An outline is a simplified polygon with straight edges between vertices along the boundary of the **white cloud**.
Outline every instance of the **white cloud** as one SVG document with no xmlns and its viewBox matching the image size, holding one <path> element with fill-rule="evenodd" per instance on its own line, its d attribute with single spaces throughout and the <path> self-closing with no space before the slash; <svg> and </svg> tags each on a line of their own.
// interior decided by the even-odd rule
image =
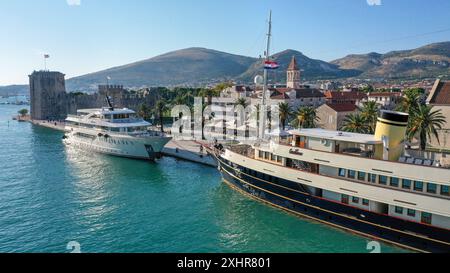
<svg viewBox="0 0 450 273">
<path fill-rule="evenodd" d="M 380 6 L 382 4 L 381 1 L 382 0 L 366 0 L 368 5 L 373 6 Z"/>
<path fill-rule="evenodd" d="M 70 6 L 80 6 L 81 4 L 81 0 L 66 0 L 67 4 Z"/>
</svg>

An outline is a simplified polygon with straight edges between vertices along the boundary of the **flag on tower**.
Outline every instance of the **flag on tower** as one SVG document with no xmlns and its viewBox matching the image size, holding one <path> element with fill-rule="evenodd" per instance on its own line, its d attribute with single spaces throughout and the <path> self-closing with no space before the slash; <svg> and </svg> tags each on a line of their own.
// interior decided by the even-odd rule
<svg viewBox="0 0 450 273">
<path fill-rule="evenodd" d="M 274 61 L 265 61 L 264 64 L 264 68 L 267 69 L 278 69 L 279 67 L 278 63 Z"/>
</svg>

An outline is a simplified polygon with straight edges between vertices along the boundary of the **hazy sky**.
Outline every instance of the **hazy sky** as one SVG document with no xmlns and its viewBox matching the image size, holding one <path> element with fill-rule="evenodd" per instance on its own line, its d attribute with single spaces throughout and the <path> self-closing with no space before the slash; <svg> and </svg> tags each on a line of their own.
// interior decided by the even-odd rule
<svg viewBox="0 0 450 273">
<path fill-rule="evenodd" d="M 67 78 L 152 57 L 173 50 L 190 47 L 204 47 L 241 55 L 256 56 L 263 53 L 268 10 L 273 9 L 273 53 L 289 48 L 299 50 L 309 57 L 328 61 L 345 56 L 350 53 L 385 52 L 392 50 L 413 48 L 429 43 L 450 40 L 450 1 L 446 0 L 125 0 L 0 0 L 0 85 L 26 83 L 31 71 L 44 68 L 43 53 L 51 54 L 47 68 L 64 72 Z"/>
</svg>

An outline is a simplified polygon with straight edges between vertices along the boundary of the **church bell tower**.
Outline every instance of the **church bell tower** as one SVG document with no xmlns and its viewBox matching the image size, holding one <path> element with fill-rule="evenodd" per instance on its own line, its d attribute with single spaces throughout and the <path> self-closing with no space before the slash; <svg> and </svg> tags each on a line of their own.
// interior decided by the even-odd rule
<svg viewBox="0 0 450 273">
<path fill-rule="evenodd" d="M 291 88 L 296 89 L 300 88 L 300 70 L 298 67 L 297 62 L 294 56 L 293 56 L 287 70 L 287 88 Z"/>
</svg>

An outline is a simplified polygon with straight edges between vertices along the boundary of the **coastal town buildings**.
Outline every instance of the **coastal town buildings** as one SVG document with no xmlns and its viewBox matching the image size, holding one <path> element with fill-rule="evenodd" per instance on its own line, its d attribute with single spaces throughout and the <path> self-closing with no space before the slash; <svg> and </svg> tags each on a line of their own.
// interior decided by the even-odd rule
<svg viewBox="0 0 450 273">
<path fill-rule="evenodd" d="M 375 101 L 381 108 L 382 109 L 392 110 L 397 104 L 400 100 L 402 96 L 401 92 L 371 92 L 367 94 L 367 99 L 362 101 Z"/>
<path fill-rule="evenodd" d="M 356 105 L 352 103 L 346 103 L 330 104 L 326 103 L 328 104 L 324 104 L 317 108 L 317 115 L 318 119 L 317 126 L 320 128 L 330 130 L 339 130 L 343 125 L 346 116 L 353 113 L 356 113 L 358 110 Z"/>
<path fill-rule="evenodd" d="M 362 101 L 367 100 L 367 94 L 363 92 L 359 91 L 326 91 L 324 95 L 325 95 L 326 103 L 329 104 L 351 104 L 358 105 L 362 103 Z"/>
</svg>

